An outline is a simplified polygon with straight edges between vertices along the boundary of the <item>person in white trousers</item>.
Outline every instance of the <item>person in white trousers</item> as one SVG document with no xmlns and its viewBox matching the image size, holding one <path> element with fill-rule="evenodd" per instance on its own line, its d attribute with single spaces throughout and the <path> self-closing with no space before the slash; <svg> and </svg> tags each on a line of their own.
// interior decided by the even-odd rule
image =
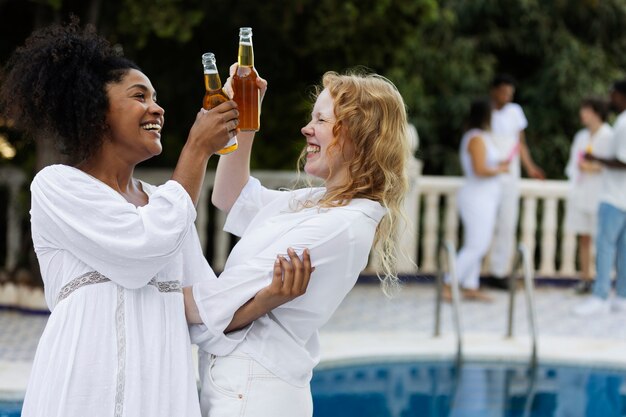
<svg viewBox="0 0 626 417">
<path fill-rule="evenodd" d="M 510 168 L 508 173 L 502 176 L 503 186 L 497 216 L 496 226 L 492 243 L 490 258 L 490 271 L 492 276 L 483 280 L 486 285 L 497 289 L 508 289 L 508 280 L 504 279 L 510 272 L 511 261 L 515 244 L 519 210 L 519 181 L 521 176 L 520 161 L 529 177 L 537 179 L 545 179 L 545 174 L 533 161 L 525 139 L 525 132 L 528 122 L 520 105 L 512 102 L 515 91 L 515 82 L 513 78 L 503 73 L 495 77 L 491 86 L 490 95 L 492 106 L 491 126 L 493 142 L 499 150 L 501 158 L 505 160 L 510 160 Z"/>
<path fill-rule="evenodd" d="M 372 247 L 380 262 L 382 287 L 391 289 L 398 280 L 395 270 L 396 243 L 395 238 L 408 185 L 406 164 L 410 156 L 405 103 L 396 87 L 384 77 L 374 74 L 354 73 L 343 75 L 328 71 L 324 76 L 308 123 L 303 128 L 301 161 L 305 173 L 324 182 L 322 187 L 306 187 L 293 190 L 274 190 L 263 187 L 258 180 L 250 176 L 250 159 L 255 132 L 243 131 L 238 134 L 238 151 L 221 157 L 217 169 L 212 199 L 217 208 L 228 213 L 224 229 L 242 238 L 233 249 L 219 279 L 201 281 L 185 292 L 188 317 L 204 325 L 204 333 L 192 334 L 199 347 L 201 382 L 201 409 L 203 417 L 310 417 L 313 411 L 310 384 L 313 369 L 320 360 L 319 328 L 324 325 L 357 281 L 360 272 L 365 268 Z M 308 247 L 315 267 L 305 294 L 258 318 L 250 325 L 238 331 L 225 334 L 225 327 L 231 320 L 238 303 L 249 299 L 269 283 L 267 270 L 274 261 L 271 251 L 285 252 L 290 247 L 299 252 Z M 263 91 L 267 84 L 259 78 L 259 86 Z M 213 308 L 218 299 L 220 304 L 219 312 Z M 230 77 L 224 86 L 228 92 L 230 84 Z"/>
<path fill-rule="evenodd" d="M 497 210 L 502 192 L 502 174 L 508 172 L 509 162 L 502 160 L 497 148 L 493 144 L 490 133 L 491 106 L 488 99 L 472 101 L 469 114 L 466 133 L 462 137 L 459 153 L 465 181 L 458 194 L 458 205 L 463 226 L 463 245 L 456 258 L 456 271 L 464 298 L 481 301 L 491 301 L 491 298 L 479 290 L 479 282 L 481 263 L 489 248 L 494 230 Z M 451 301 L 450 277 L 446 275 L 446 284 L 443 291 L 443 300 Z"/>
</svg>

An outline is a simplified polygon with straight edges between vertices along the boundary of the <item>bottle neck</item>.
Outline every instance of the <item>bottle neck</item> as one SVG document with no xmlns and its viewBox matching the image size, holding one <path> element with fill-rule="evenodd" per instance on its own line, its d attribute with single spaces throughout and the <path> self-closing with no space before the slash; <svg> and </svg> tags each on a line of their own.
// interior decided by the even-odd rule
<svg viewBox="0 0 626 417">
<path fill-rule="evenodd" d="M 240 38 L 238 54 L 238 66 L 254 67 L 254 56 L 252 42 L 252 38 Z"/>
<path fill-rule="evenodd" d="M 208 92 L 209 91 L 221 90 L 222 86 L 221 80 L 217 71 L 209 73 L 208 74 L 205 70 L 204 76 L 205 82 L 205 88 Z"/>
</svg>

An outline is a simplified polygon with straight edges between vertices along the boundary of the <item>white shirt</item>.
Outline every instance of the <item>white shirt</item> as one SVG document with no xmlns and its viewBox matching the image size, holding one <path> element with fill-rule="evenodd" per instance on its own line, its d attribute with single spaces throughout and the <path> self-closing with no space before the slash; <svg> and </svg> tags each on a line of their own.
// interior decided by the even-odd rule
<svg viewBox="0 0 626 417">
<path fill-rule="evenodd" d="M 580 160 L 590 147 L 593 155 L 600 157 L 610 157 L 607 147 L 609 142 L 612 140 L 613 132 L 610 126 L 605 122 L 592 136 L 588 129 L 582 129 L 576 133 L 570 151 L 570 156 L 565 171 L 568 178 L 570 187 L 568 199 L 568 205 L 575 206 L 581 210 L 587 212 L 596 212 L 602 187 L 602 172 L 582 172 L 579 167 Z"/>
<path fill-rule="evenodd" d="M 487 167 L 492 168 L 496 168 L 499 163 L 503 161 L 498 150 L 493 143 L 490 133 L 480 129 L 475 128 L 468 131 L 463 135 L 459 149 L 460 161 L 464 175 L 469 180 L 490 181 L 497 182 L 499 175 L 491 176 L 477 176 L 474 171 L 471 156 L 468 149 L 470 139 L 477 138 L 482 141 L 486 149 L 485 160 Z"/>
<path fill-rule="evenodd" d="M 608 203 L 622 210 L 626 210 L 626 169 L 622 168 L 607 168 L 603 172 L 603 186 L 600 201 Z M 613 133 L 613 139 L 610 148 L 610 158 L 614 158 L 626 164 L 626 111 L 623 111 L 617 118 L 614 124 Z"/>
<path fill-rule="evenodd" d="M 99 417 L 174 416 L 199 417 L 200 413 L 188 331 L 180 286 L 182 277 L 208 277 L 212 274 L 204 259 L 194 225 L 196 212 L 190 197 L 180 184 L 170 181 L 159 187 L 141 184 L 150 197 L 147 205 L 137 208 L 104 183 L 75 168 L 55 164 L 36 174 L 31 186 L 32 197 L 31 218 L 34 247 L 40 264 L 46 299 L 51 313 L 37 349 L 25 398 L 22 417 Z"/>
<path fill-rule="evenodd" d="M 242 237 L 228 258 L 224 271 L 217 280 L 208 280 L 194 285 L 193 294 L 205 326 L 204 341 L 194 338 L 205 351 L 219 355 L 227 355 L 239 344 L 238 350 L 248 354 L 277 376 L 297 386 L 304 386 L 310 381 L 313 367 L 319 362 L 318 329 L 328 320 L 355 283 L 360 272 L 365 268 L 377 226 L 386 211 L 379 203 L 365 199 L 354 199 L 347 206 L 325 209 L 316 207 L 297 209 L 297 202 L 309 201 L 316 202 L 325 192 L 324 188 L 303 189 L 290 192 L 269 190 L 261 186 L 258 180 L 251 177 L 228 215 L 225 230 Z M 306 294 L 275 309 L 271 313 L 260 318 L 246 329 L 227 335 L 222 334 L 237 308 L 270 283 L 276 254 L 286 254 L 289 247 L 300 253 L 307 247 L 310 251 L 312 263 L 316 269 L 312 275 Z M 232 339 L 244 339 L 236 343 Z"/>
<path fill-rule="evenodd" d="M 499 149 L 501 161 L 511 158 L 509 173 L 502 176 L 504 177 L 519 178 L 521 175 L 519 151 L 520 142 L 519 139 L 520 132 L 524 130 L 528 124 L 527 120 L 521 107 L 516 103 L 507 103 L 500 110 L 496 109 L 492 110 L 491 123 L 491 131 L 494 144 Z"/>
</svg>

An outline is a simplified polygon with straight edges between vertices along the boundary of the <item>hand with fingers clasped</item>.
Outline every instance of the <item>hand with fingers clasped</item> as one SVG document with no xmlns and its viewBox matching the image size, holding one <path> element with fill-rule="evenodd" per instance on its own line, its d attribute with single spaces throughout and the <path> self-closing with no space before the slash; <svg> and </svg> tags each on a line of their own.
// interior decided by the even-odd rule
<svg viewBox="0 0 626 417">
<path fill-rule="evenodd" d="M 294 250 L 289 247 L 288 252 L 289 260 L 279 254 L 274 265 L 274 271 L 271 284 L 260 291 L 255 295 L 254 300 L 258 303 L 259 307 L 267 310 L 267 312 L 300 296 L 305 294 L 311 274 L 315 268 L 311 267 L 310 256 L 308 249 L 303 250 L 302 260 L 300 259 Z"/>
<path fill-rule="evenodd" d="M 308 286 L 311 274 L 316 269 L 311 266 L 310 254 L 308 249 L 303 250 L 302 260 L 293 249 L 288 248 L 288 259 L 284 256 L 279 255 L 274 263 L 272 281 L 268 286 L 262 289 L 236 311 L 233 316 L 231 321 L 224 331 L 225 334 L 242 328 L 274 309 L 304 294 Z M 187 320 L 190 324 L 198 324 L 202 322 L 193 294 L 192 287 L 183 287 L 185 307 L 185 313 Z"/>
<path fill-rule="evenodd" d="M 219 105 L 210 110 L 201 109 L 196 116 L 195 122 L 190 130 L 187 142 L 195 145 L 207 152 L 207 153 L 212 154 L 224 147 L 232 137 L 236 136 L 239 131 L 238 127 L 239 123 L 237 105 L 234 101 L 230 100 Z"/>
</svg>

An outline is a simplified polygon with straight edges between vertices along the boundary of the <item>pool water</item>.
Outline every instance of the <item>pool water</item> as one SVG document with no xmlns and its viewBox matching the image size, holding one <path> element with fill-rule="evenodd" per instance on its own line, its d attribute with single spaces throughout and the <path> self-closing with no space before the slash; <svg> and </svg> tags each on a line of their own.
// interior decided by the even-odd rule
<svg viewBox="0 0 626 417">
<path fill-rule="evenodd" d="M 321 367 L 316 370 L 311 384 L 314 402 L 314 417 L 497 417 L 578 417 L 620 417 L 626 415 L 626 371 L 581 367 L 540 365 L 534 369 L 526 366 L 497 363 L 466 363 L 459 367 L 450 362 L 394 362 L 334 367 Z"/>
<path fill-rule="evenodd" d="M 451 362 L 387 362 L 359 365 L 333 366 L 322 366 L 315 370 L 311 385 L 314 404 L 314 417 L 539 417 L 620 417 L 626 415 L 626 371 L 583 367 L 539 365 L 536 369 L 521 365 L 480 362 L 465 363 L 460 367 Z M 20 401 L 0 401 L 0 417 L 19 417 L 21 409 Z"/>
<path fill-rule="evenodd" d="M 15 401 L 6 401 L 0 400 L 0 417 L 20 417 L 21 411 L 21 402 Z"/>
</svg>

